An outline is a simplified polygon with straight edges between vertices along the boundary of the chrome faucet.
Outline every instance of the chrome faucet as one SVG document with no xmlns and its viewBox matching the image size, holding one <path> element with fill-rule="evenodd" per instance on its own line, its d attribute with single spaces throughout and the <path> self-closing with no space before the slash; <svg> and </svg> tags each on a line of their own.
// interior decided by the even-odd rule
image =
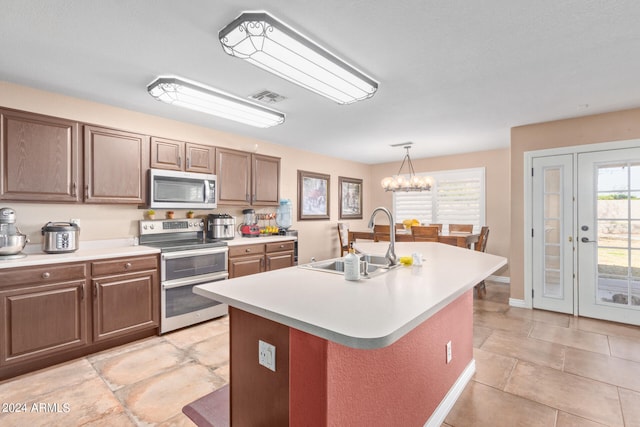
<svg viewBox="0 0 640 427">
<path fill-rule="evenodd" d="M 395 224 L 391 212 L 387 208 L 383 207 L 379 207 L 374 209 L 372 213 L 369 221 L 368 228 L 373 229 L 374 227 L 374 219 L 377 213 L 380 211 L 384 212 L 388 217 L 390 226 L 390 241 L 388 249 L 384 257 L 388 260 L 390 266 L 397 265 L 397 258 L 395 252 Z"/>
</svg>

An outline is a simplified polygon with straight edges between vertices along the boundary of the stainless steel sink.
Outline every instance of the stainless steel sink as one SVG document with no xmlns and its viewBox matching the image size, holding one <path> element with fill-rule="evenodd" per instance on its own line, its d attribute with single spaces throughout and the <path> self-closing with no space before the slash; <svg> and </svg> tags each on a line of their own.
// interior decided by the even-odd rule
<svg viewBox="0 0 640 427">
<path fill-rule="evenodd" d="M 385 273 L 399 265 L 395 265 L 389 268 L 385 257 L 365 254 L 361 256 L 361 274 L 361 278 L 373 277 Z M 311 262 L 297 266 L 300 268 L 344 275 L 344 258 L 337 258 L 328 260 Z M 366 266 L 366 273 L 365 270 L 365 264 Z"/>
</svg>

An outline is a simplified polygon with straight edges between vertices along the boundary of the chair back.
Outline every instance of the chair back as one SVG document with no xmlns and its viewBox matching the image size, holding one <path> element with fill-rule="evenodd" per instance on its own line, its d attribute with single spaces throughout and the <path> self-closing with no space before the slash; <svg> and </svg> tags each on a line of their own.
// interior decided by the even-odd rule
<svg viewBox="0 0 640 427">
<path fill-rule="evenodd" d="M 395 223 L 395 229 L 396 231 L 400 230 L 404 230 L 405 228 L 403 223 Z"/>
<path fill-rule="evenodd" d="M 374 225 L 374 241 L 378 242 L 379 241 L 390 241 L 390 226 L 388 225 Z"/>
<path fill-rule="evenodd" d="M 475 249 L 476 251 L 485 252 L 489 233 L 489 227 L 484 225 L 481 229 L 480 235 L 478 240 L 476 244 L 475 245 Z"/>
<path fill-rule="evenodd" d="M 348 237 L 349 223 L 339 222 L 337 227 L 340 245 L 341 255 L 342 257 L 346 253 L 348 253 L 349 246 Z"/>
<path fill-rule="evenodd" d="M 439 242 L 439 231 L 437 226 L 412 226 L 411 230 L 414 241 L 419 242 Z"/>
<path fill-rule="evenodd" d="M 437 226 L 438 228 L 439 233 L 442 234 L 442 232 L 443 224 L 429 224 L 429 226 Z"/>
<path fill-rule="evenodd" d="M 457 232 L 472 233 L 473 231 L 473 225 L 471 224 L 449 224 L 449 232 Z"/>
</svg>

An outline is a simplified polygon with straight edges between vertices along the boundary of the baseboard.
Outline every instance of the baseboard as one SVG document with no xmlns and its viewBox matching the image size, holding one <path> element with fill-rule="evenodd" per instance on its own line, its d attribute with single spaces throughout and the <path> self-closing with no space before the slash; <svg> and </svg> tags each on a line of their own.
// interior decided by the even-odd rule
<svg viewBox="0 0 640 427">
<path fill-rule="evenodd" d="M 524 300 L 520 299 L 509 298 L 509 306 L 521 308 L 528 308 Z"/>
<path fill-rule="evenodd" d="M 454 384 L 450 389 L 444 399 L 440 403 L 429 419 L 424 425 L 424 427 L 441 426 L 443 423 L 446 417 L 462 393 L 464 389 L 475 373 L 475 361 L 473 358 L 463 371 Z"/>
<path fill-rule="evenodd" d="M 510 284 L 510 277 L 506 276 L 498 276 L 492 275 L 488 277 L 485 279 L 493 282 L 496 282 Z"/>
</svg>

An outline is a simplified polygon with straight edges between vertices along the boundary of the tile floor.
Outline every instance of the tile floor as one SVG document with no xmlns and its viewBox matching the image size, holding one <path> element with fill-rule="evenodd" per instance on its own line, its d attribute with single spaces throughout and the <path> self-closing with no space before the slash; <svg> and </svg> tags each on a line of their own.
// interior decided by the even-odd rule
<svg viewBox="0 0 640 427">
<path fill-rule="evenodd" d="M 474 354 L 477 372 L 444 422 L 444 427 L 475 426 L 640 426 L 640 328 L 554 313 L 508 307 L 508 285 L 487 282 L 487 298 L 474 301 Z M 187 329 L 147 339 L 0 383 L 0 403 L 17 403 L 26 405 L 27 413 L 0 413 L 0 426 L 193 426 L 190 420 L 181 413 L 182 406 L 220 387 L 228 381 L 228 321 L 226 317 Z"/>
</svg>

